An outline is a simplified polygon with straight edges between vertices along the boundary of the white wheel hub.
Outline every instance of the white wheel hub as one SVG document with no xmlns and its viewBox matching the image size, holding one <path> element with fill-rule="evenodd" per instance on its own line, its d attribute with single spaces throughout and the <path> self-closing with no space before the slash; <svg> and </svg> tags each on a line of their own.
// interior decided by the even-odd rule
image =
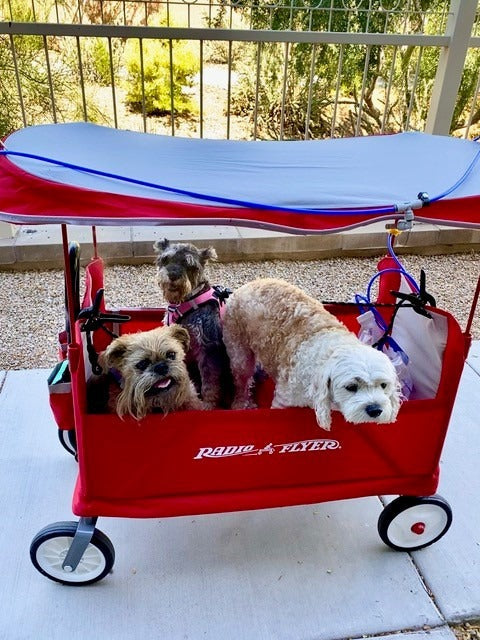
<svg viewBox="0 0 480 640">
<path fill-rule="evenodd" d="M 39 565 L 44 572 L 52 577 L 63 581 L 74 582 L 83 582 L 94 579 L 104 571 L 106 565 L 105 556 L 97 547 L 90 543 L 84 553 L 78 565 L 74 571 L 61 567 L 64 561 L 73 540 L 71 536 L 57 536 L 49 539 L 40 544 L 36 552 L 36 558 Z"/>
</svg>

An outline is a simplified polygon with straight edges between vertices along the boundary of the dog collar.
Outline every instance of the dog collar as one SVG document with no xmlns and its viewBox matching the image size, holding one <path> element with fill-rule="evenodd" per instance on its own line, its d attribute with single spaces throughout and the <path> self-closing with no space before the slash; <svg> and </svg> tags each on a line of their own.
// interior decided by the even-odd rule
<svg viewBox="0 0 480 640">
<path fill-rule="evenodd" d="M 196 309 L 212 300 L 218 304 L 221 319 L 225 309 L 225 304 L 226 298 L 231 294 L 230 290 L 221 288 L 223 287 L 214 286 L 202 291 L 191 298 L 179 304 L 171 304 L 167 306 L 166 321 L 167 326 L 177 322 L 186 314 L 192 310 Z"/>
</svg>

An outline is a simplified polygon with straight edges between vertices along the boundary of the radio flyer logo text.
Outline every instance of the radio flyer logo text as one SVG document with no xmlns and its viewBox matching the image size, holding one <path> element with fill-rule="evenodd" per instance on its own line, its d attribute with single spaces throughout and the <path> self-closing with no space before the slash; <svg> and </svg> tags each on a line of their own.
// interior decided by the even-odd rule
<svg viewBox="0 0 480 640">
<path fill-rule="evenodd" d="M 193 459 L 214 458 L 223 458 L 235 456 L 259 456 L 265 454 L 270 455 L 275 454 L 298 453 L 333 450 L 341 448 L 340 444 L 337 440 L 329 439 L 314 439 L 280 444 L 276 444 L 270 443 L 261 448 L 256 447 L 252 444 L 242 445 L 229 445 L 213 447 L 201 447 L 198 452 Z"/>
</svg>

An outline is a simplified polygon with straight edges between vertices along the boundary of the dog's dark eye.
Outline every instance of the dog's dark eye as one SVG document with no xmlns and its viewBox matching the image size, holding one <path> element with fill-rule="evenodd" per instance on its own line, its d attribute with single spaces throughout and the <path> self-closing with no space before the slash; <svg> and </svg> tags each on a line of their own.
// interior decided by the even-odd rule
<svg viewBox="0 0 480 640">
<path fill-rule="evenodd" d="M 387 385 L 387 383 L 383 382 L 384 383 L 380 383 L 382 384 L 380 385 L 382 389 L 386 389 Z"/>
<path fill-rule="evenodd" d="M 176 356 L 176 353 L 173 351 L 168 351 L 166 354 L 166 358 L 171 360 L 175 360 Z"/>
<path fill-rule="evenodd" d="M 145 371 L 148 366 L 149 366 L 150 362 L 148 359 L 145 359 L 140 361 L 134 366 L 141 371 Z"/>
<path fill-rule="evenodd" d="M 351 384 L 347 386 L 346 385 L 346 390 L 352 393 L 356 393 L 358 390 L 358 385 L 356 384 Z"/>
</svg>

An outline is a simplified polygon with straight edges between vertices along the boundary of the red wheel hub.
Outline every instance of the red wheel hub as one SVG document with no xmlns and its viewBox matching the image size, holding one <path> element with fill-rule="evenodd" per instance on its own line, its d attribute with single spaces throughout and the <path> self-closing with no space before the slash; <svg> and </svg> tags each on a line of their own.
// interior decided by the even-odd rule
<svg viewBox="0 0 480 640">
<path fill-rule="evenodd" d="M 425 523 L 421 522 L 415 522 L 411 527 L 411 531 L 415 534 L 420 535 L 424 533 L 426 527 Z"/>
</svg>

